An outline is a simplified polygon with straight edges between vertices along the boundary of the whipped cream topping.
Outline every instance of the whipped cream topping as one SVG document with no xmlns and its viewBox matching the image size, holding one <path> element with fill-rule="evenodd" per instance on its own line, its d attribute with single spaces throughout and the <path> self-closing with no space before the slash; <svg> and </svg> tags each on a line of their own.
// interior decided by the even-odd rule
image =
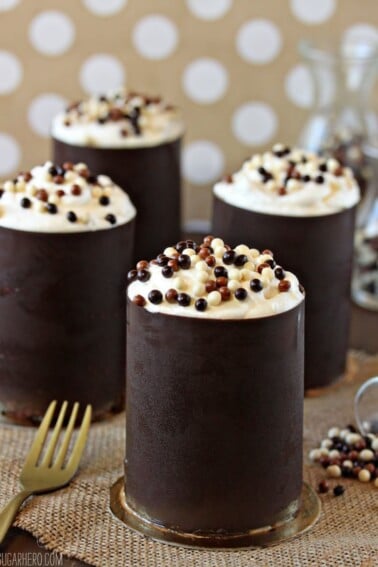
<svg viewBox="0 0 378 567">
<path fill-rule="evenodd" d="M 42 165 L 20 174 L 14 180 L 9 180 L 0 185 L 0 226 L 17 230 L 59 233 L 92 231 L 112 228 L 126 223 L 136 216 L 136 211 L 127 194 L 105 175 L 93 176 L 84 163 L 75 164 L 69 163 L 58 166 L 49 161 Z"/>
<path fill-rule="evenodd" d="M 352 207 L 357 204 L 360 198 L 359 188 L 350 168 L 342 167 L 338 160 L 324 158 L 313 153 L 295 148 L 291 149 L 280 144 L 276 144 L 270 152 L 254 156 L 245 162 L 240 170 L 232 175 L 227 176 L 223 181 L 216 184 L 214 188 L 214 193 L 218 198 L 231 205 L 248 210 L 275 215 L 294 216 L 317 216 L 331 214 Z"/>
<path fill-rule="evenodd" d="M 121 89 L 105 96 L 93 96 L 85 100 L 70 105 L 65 112 L 58 115 L 54 118 L 52 125 L 52 136 L 56 139 L 69 144 L 83 146 L 91 146 L 105 148 L 129 148 L 151 146 L 175 140 L 183 134 L 184 128 L 181 114 L 177 108 L 167 104 L 159 97 L 151 97 L 129 92 Z"/>
<path fill-rule="evenodd" d="M 276 263 L 273 254 L 270 250 L 259 251 L 242 244 L 232 249 L 221 240 L 208 235 L 200 246 L 191 240 L 182 241 L 167 249 L 154 260 L 150 262 L 142 260 L 128 275 L 128 296 L 131 301 L 151 312 L 182 316 L 218 319 L 250 319 L 270 316 L 290 310 L 304 299 L 304 291 L 295 275 L 286 271 Z"/>
</svg>

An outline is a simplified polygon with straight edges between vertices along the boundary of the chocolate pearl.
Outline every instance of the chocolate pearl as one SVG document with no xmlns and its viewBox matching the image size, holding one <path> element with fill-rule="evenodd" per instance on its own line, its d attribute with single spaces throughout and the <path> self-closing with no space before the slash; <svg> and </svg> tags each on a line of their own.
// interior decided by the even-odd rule
<svg viewBox="0 0 378 567">
<path fill-rule="evenodd" d="M 174 272 L 177 272 L 179 269 L 178 263 L 176 259 L 170 259 L 168 262 L 167 266 L 171 267 Z"/>
<path fill-rule="evenodd" d="M 369 471 L 372 475 L 373 474 L 376 472 L 376 468 L 374 464 L 373 463 L 369 463 L 365 465 L 365 469 Z"/>
<path fill-rule="evenodd" d="M 145 306 L 146 302 L 145 298 L 141 295 L 136 295 L 133 299 L 133 303 L 141 307 Z"/>
<path fill-rule="evenodd" d="M 154 289 L 149 292 L 148 297 L 149 301 L 154 304 L 159 304 L 163 301 L 163 297 L 162 293 L 158 290 Z"/>
<path fill-rule="evenodd" d="M 222 266 L 216 266 L 214 270 L 214 274 L 216 278 L 220 277 L 224 277 L 226 278 L 228 277 L 228 273 L 226 269 Z"/>
<path fill-rule="evenodd" d="M 29 198 L 25 197 L 21 199 L 20 204 L 22 208 L 30 208 L 32 204 L 31 200 Z"/>
<path fill-rule="evenodd" d="M 311 178 L 310 175 L 307 174 L 302 177 L 302 181 L 306 183 L 310 182 Z"/>
<path fill-rule="evenodd" d="M 169 257 L 164 254 L 159 254 L 156 259 L 157 263 L 159 266 L 163 267 L 167 265 L 169 260 Z"/>
<path fill-rule="evenodd" d="M 149 271 L 149 270 L 142 268 L 144 269 L 138 269 L 137 272 L 137 279 L 142 282 L 146 282 L 150 279 L 151 275 Z"/>
<path fill-rule="evenodd" d="M 162 269 L 162 273 L 163 277 L 167 278 L 171 278 L 173 275 L 174 271 L 173 271 L 172 267 L 168 266 L 164 266 Z"/>
<path fill-rule="evenodd" d="M 263 269 L 268 268 L 270 268 L 270 265 L 266 262 L 264 262 L 260 264 L 257 268 L 258 273 L 260 273 L 261 274 Z"/>
<path fill-rule="evenodd" d="M 48 200 L 48 194 L 46 190 L 44 189 L 38 189 L 35 196 L 38 200 L 45 202 L 49 201 Z"/>
<path fill-rule="evenodd" d="M 250 287 L 252 291 L 256 292 L 260 292 L 263 288 L 263 286 L 261 280 L 257 278 L 255 278 L 250 281 Z"/>
<path fill-rule="evenodd" d="M 77 184 L 73 184 L 71 188 L 71 194 L 75 196 L 80 196 L 82 192 L 81 186 Z"/>
<path fill-rule="evenodd" d="M 248 259 L 246 255 L 244 254 L 240 254 L 236 256 L 234 260 L 234 265 L 238 267 L 244 266 L 244 264 L 248 262 Z"/>
<path fill-rule="evenodd" d="M 66 216 L 67 220 L 72 223 L 76 222 L 77 220 L 77 216 L 74 211 L 69 211 Z"/>
<path fill-rule="evenodd" d="M 177 301 L 180 306 L 185 306 L 183 307 L 189 306 L 191 301 L 191 297 L 187 294 L 185 293 L 179 293 L 177 296 Z"/>
<path fill-rule="evenodd" d="M 322 172 L 327 172 L 327 165 L 325 161 L 324 163 L 320 164 L 319 169 Z"/>
<path fill-rule="evenodd" d="M 328 492 L 330 487 L 329 488 L 329 483 L 325 480 L 323 480 L 319 482 L 318 487 L 318 492 L 323 494 Z"/>
<path fill-rule="evenodd" d="M 315 177 L 315 182 L 318 184 L 323 184 L 324 182 L 324 177 L 321 175 L 319 175 Z"/>
<path fill-rule="evenodd" d="M 92 175 L 89 175 L 87 179 L 88 183 L 93 185 L 97 184 L 98 179 L 97 176 L 97 175 L 90 174 Z"/>
<path fill-rule="evenodd" d="M 145 260 L 140 260 L 136 265 L 136 269 L 138 270 L 147 269 L 149 265 L 149 262 Z"/>
<path fill-rule="evenodd" d="M 181 254 L 178 258 L 177 261 L 180 268 L 185 269 L 189 269 L 191 265 L 191 259 L 189 255 L 185 254 Z"/>
<path fill-rule="evenodd" d="M 216 282 L 217 288 L 224 287 L 226 287 L 228 283 L 228 278 L 227 278 L 223 276 L 216 278 Z"/>
<path fill-rule="evenodd" d="M 63 197 L 66 194 L 64 190 L 60 189 L 56 191 L 56 195 L 59 197 Z"/>
<path fill-rule="evenodd" d="M 273 259 L 274 255 L 273 252 L 269 249 L 265 249 L 261 252 L 263 253 L 261 254 L 268 255 L 272 256 Z"/>
<path fill-rule="evenodd" d="M 264 263 L 266 263 L 273 269 L 276 265 L 276 261 L 275 263 L 274 259 L 268 259 L 264 261 L 266 262 Z"/>
<path fill-rule="evenodd" d="M 112 225 L 116 224 L 116 216 L 113 214 L 110 213 L 105 216 L 105 220 L 106 220 Z"/>
<path fill-rule="evenodd" d="M 285 272 L 282 267 L 278 266 L 277 266 L 274 271 L 275 277 L 279 280 L 283 280 L 285 277 Z"/>
<path fill-rule="evenodd" d="M 336 485 L 333 490 L 334 497 L 335 496 L 341 496 L 345 491 L 345 487 L 341 485 Z"/>
<path fill-rule="evenodd" d="M 102 195 L 99 199 L 99 204 L 103 206 L 108 206 L 110 204 L 110 200 L 108 196 L 104 195 Z"/>
<path fill-rule="evenodd" d="M 355 450 L 348 452 L 348 459 L 352 461 L 356 461 L 358 459 L 359 455 L 359 453 Z"/>
<path fill-rule="evenodd" d="M 360 439 L 362 440 L 356 441 L 358 442 L 354 444 L 354 448 L 358 451 L 361 451 L 366 448 L 366 443 L 364 439 Z"/>
<path fill-rule="evenodd" d="M 0 189 L 0 200 L 1 198 L 2 197 L 4 193 L 4 189 Z"/>
<path fill-rule="evenodd" d="M 223 255 L 222 259 L 224 263 L 224 264 L 229 265 L 233 264 L 236 256 L 236 252 L 233 250 L 227 250 Z"/>
<path fill-rule="evenodd" d="M 181 254 L 183 251 L 183 250 L 187 248 L 186 241 L 181 241 L 177 243 L 175 247 L 177 251 Z"/>
<path fill-rule="evenodd" d="M 221 295 L 222 299 L 222 301 L 226 301 L 230 300 L 231 296 L 231 291 L 225 286 L 223 286 L 218 289 L 218 290 Z"/>
<path fill-rule="evenodd" d="M 353 471 L 350 467 L 346 467 L 342 466 L 341 468 L 342 476 L 345 478 L 352 478 L 353 476 Z"/>
<path fill-rule="evenodd" d="M 213 256 L 211 255 L 205 258 L 205 260 L 206 264 L 210 267 L 214 267 L 216 263 L 216 258 Z"/>
<path fill-rule="evenodd" d="M 120 133 L 121 137 L 127 137 L 129 134 L 127 130 L 123 128 L 123 129 L 120 130 Z"/>
<path fill-rule="evenodd" d="M 355 465 L 352 470 L 353 477 L 358 478 L 358 476 L 360 472 L 362 469 L 362 467 L 358 465 Z"/>
<path fill-rule="evenodd" d="M 233 178 L 231 174 L 225 174 L 227 175 L 223 176 L 222 180 L 226 183 L 231 183 L 233 182 Z"/>
<path fill-rule="evenodd" d="M 127 275 L 127 280 L 128 284 L 132 283 L 133 282 L 137 279 L 138 273 L 136 269 L 133 269 L 129 271 Z"/>
<path fill-rule="evenodd" d="M 208 247 L 201 247 L 198 252 L 198 256 L 203 260 L 204 260 L 210 255 L 210 251 Z"/>
<path fill-rule="evenodd" d="M 237 288 L 234 294 L 236 299 L 240 301 L 244 300 L 246 299 L 248 294 L 246 289 L 242 288 Z"/>
<path fill-rule="evenodd" d="M 338 166 L 334 172 L 333 173 L 334 175 L 338 177 L 343 175 L 343 168 L 342 166 Z"/>
<path fill-rule="evenodd" d="M 53 164 L 50 168 L 49 166 L 48 173 L 53 177 L 55 177 L 57 174 L 57 170 L 55 166 Z"/>
<path fill-rule="evenodd" d="M 286 195 L 287 192 L 285 187 L 281 186 L 278 190 L 278 194 L 281 196 Z"/>
<path fill-rule="evenodd" d="M 178 293 L 176 290 L 171 288 L 171 289 L 168 290 L 165 295 L 165 299 L 170 303 L 174 303 L 177 301 Z"/>
<path fill-rule="evenodd" d="M 300 292 L 304 295 L 305 293 L 305 289 L 303 285 L 299 283 L 299 284 L 298 288 Z"/>
<path fill-rule="evenodd" d="M 280 292 L 286 292 L 290 290 L 291 284 L 289 280 L 287 280 L 284 279 L 280 281 L 278 285 L 278 288 Z"/>
<path fill-rule="evenodd" d="M 186 240 L 186 248 L 196 249 L 197 245 L 195 241 L 191 240 Z"/>
<path fill-rule="evenodd" d="M 206 282 L 205 287 L 207 293 L 211 293 L 211 292 L 216 290 L 217 288 L 216 282 L 214 280 L 210 280 Z"/>
<path fill-rule="evenodd" d="M 212 235 L 209 235 L 205 236 L 203 240 L 203 244 L 206 246 L 210 246 L 212 241 L 214 238 L 214 236 Z"/>
<path fill-rule="evenodd" d="M 196 300 L 195 305 L 196 310 L 200 311 L 201 312 L 205 311 L 207 308 L 207 303 L 206 299 L 202 298 L 200 298 Z"/>
<path fill-rule="evenodd" d="M 33 177 L 31 173 L 32 172 L 24 172 L 23 174 L 23 178 L 25 182 L 29 182 L 32 178 Z"/>
<path fill-rule="evenodd" d="M 51 214 L 57 214 L 58 210 L 57 206 L 53 203 L 48 203 L 46 207 L 46 210 Z"/>
<path fill-rule="evenodd" d="M 67 171 L 69 170 L 73 170 L 74 166 L 72 162 L 71 162 L 68 161 L 63 163 L 63 169 Z"/>
<path fill-rule="evenodd" d="M 57 175 L 53 178 L 53 182 L 56 184 L 63 184 L 64 182 L 64 177 L 61 175 Z"/>
</svg>

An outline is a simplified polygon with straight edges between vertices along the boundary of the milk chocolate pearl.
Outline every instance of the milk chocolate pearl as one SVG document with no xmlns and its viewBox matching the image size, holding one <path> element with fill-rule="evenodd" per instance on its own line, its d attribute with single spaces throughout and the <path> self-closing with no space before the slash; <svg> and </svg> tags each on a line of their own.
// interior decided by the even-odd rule
<svg viewBox="0 0 378 567">
<path fill-rule="evenodd" d="M 174 289 L 172 288 L 168 290 L 165 295 L 165 299 L 170 303 L 175 303 L 177 300 L 178 292 Z"/>
</svg>

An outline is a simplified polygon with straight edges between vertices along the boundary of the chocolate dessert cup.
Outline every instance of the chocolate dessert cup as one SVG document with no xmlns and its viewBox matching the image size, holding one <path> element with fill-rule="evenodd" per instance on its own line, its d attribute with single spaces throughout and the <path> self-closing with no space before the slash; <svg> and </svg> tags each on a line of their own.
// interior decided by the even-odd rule
<svg viewBox="0 0 378 567">
<path fill-rule="evenodd" d="M 52 399 L 93 405 L 93 419 L 105 418 L 108 413 L 122 410 L 124 403 L 125 359 L 124 346 L 126 333 L 124 315 L 126 306 L 124 284 L 132 252 L 134 221 L 112 229 L 75 233 L 36 233 L 0 227 L 0 401 L 0 411 L 7 419 L 20 423 L 37 423 Z"/>
<path fill-rule="evenodd" d="M 253 242 L 256 247 L 268 246 L 277 253 L 280 262 L 297 275 L 306 290 L 305 367 L 305 390 L 327 386 L 337 380 L 345 370 L 350 310 L 350 286 L 352 269 L 354 224 L 356 207 L 351 207 L 340 212 L 319 216 L 287 216 L 261 213 L 248 210 L 229 204 L 214 195 L 213 208 L 213 231 L 220 234 L 231 244 L 242 241 Z"/>
<path fill-rule="evenodd" d="M 127 439 L 125 469 L 126 503 L 140 516 L 157 525 L 183 532 L 219 536 L 246 532 L 252 529 L 275 525 L 292 517 L 298 509 L 302 482 L 303 341 L 303 301 L 291 309 L 273 316 L 242 320 L 198 318 L 152 313 L 132 302 L 128 304 L 127 338 Z"/>
<path fill-rule="evenodd" d="M 149 258 L 155 256 L 171 242 L 180 239 L 181 188 L 180 165 L 180 154 L 181 138 L 157 145 L 131 148 L 107 148 L 73 145 L 53 138 L 53 154 L 55 162 L 62 163 L 69 161 L 86 163 L 95 174 L 107 174 L 123 189 L 128 193 L 138 212 L 135 231 L 134 263 L 141 258 Z"/>
</svg>

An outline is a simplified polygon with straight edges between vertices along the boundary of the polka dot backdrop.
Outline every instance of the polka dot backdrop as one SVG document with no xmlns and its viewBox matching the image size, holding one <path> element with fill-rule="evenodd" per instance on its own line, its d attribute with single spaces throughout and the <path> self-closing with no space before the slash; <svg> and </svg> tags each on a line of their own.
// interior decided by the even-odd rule
<svg viewBox="0 0 378 567">
<path fill-rule="evenodd" d="M 51 118 L 71 100 L 126 84 L 129 88 L 161 95 L 182 108 L 187 123 L 182 170 L 185 184 L 184 213 L 187 227 L 204 230 L 210 214 L 211 186 L 223 173 L 235 170 L 248 155 L 268 147 L 276 140 L 295 142 L 313 104 L 315 94 L 310 74 L 297 52 L 297 44 L 302 38 L 323 39 L 363 36 L 378 39 L 378 4 L 376 0 L 364 0 L 364 10 L 356 0 L 287 0 L 273 3 L 262 0 L 185 0 L 178 2 L 135 0 L 68 0 L 54 5 L 48 0 L 0 0 L 0 177 L 4 178 L 45 160 L 50 154 L 49 133 Z"/>
</svg>

